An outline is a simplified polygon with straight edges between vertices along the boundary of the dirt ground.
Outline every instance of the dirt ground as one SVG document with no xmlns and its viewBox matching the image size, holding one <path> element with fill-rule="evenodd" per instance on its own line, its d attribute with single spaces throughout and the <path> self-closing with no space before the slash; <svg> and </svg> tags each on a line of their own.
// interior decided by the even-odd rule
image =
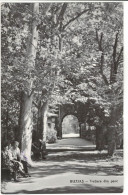
<svg viewBox="0 0 128 195">
<path fill-rule="evenodd" d="M 46 160 L 42 161 L 38 161 L 33 163 L 33 167 L 30 167 L 31 178 L 19 178 L 20 182 L 15 183 L 14 181 L 4 182 L 2 184 L 2 193 L 11 194 L 43 194 L 56 193 L 54 194 L 61 193 L 106 193 L 110 192 L 118 193 L 122 192 L 123 188 L 123 152 L 120 150 L 118 150 L 115 157 L 111 158 L 108 158 L 104 150 L 101 154 L 97 151 L 71 151 L 53 152 L 49 153 Z"/>
</svg>

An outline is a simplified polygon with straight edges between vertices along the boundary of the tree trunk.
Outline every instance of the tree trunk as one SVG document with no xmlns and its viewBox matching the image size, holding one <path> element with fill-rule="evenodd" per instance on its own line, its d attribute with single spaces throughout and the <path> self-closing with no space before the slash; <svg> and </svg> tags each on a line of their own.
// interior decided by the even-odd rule
<svg viewBox="0 0 128 195">
<path fill-rule="evenodd" d="M 20 131 L 21 147 L 21 151 L 24 156 L 27 157 L 28 161 L 32 160 L 31 159 L 31 150 L 32 134 L 32 113 L 31 109 L 32 107 L 32 103 L 33 95 L 30 96 L 26 94 L 23 91 L 22 96 L 22 98 L 20 114 Z"/>
<path fill-rule="evenodd" d="M 110 83 L 113 84 L 115 81 L 116 83 L 116 77 L 117 73 L 116 66 L 117 66 L 116 62 L 112 64 L 111 65 L 110 79 Z"/>
<path fill-rule="evenodd" d="M 40 102 L 40 104 L 38 112 L 38 139 L 42 139 L 42 140 L 46 141 L 46 134 L 47 120 L 47 102 L 44 102 L 42 106 Z"/>
<path fill-rule="evenodd" d="M 37 125 L 37 140 L 36 141 L 38 141 L 38 139 L 42 137 L 42 128 L 43 124 L 42 115 L 42 110 L 43 108 L 41 100 L 40 99 L 38 106 L 38 112 Z"/>
<path fill-rule="evenodd" d="M 101 126 L 97 125 L 96 128 L 96 150 L 99 150 L 100 151 L 104 149 L 104 137 L 103 126 Z"/>
<path fill-rule="evenodd" d="M 117 114 L 115 109 L 113 108 L 112 107 L 111 113 L 111 117 L 110 126 L 108 126 L 109 130 L 108 128 L 108 154 L 109 156 L 113 156 L 115 152 L 116 148 L 116 129 L 115 125 L 117 120 L 115 119 L 117 119 L 116 114 Z"/>
<path fill-rule="evenodd" d="M 46 141 L 47 125 L 47 115 L 48 105 L 46 101 L 44 104 L 43 117 L 43 141 Z"/>
<path fill-rule="evenodd" d="M 5 140 L 8 140 L 8 135 L 9 127 L 8 126 L 9 114 L 8 108 L 7 107 L 6 118 L 6 129 L 5 136 Z"/>
<path fill-rule="evenodd" d="M 109 128 L 108 141 L 108 154 L 109 156 L 113 156 L 115 152 L 116 148 L 116 134 L 115 127 L 111 126 Z"/>
<path fill-rule="evenodd" d="M 28 69 L 28 73 L 29 77 L 26 83 L 27 83 L 26 86 L 27 87 L 26 92 L 24 90 L 22 94 L 22 99 L 21 106 L 19 123 L 20 127 L 21 148 L 21 151 L 23 155 L 28 159 L 26 160 L 31 162 L 31 151 L 32 133 L 32 112 L 31 107 L 32 109 L 33 90 L 33 82 L 32 71 L 35 67 L 35 62 L 37 47 L 38 39 L 37 20 L 36 18 L 39 13 L 39 3 L 32 3 L 31 6 L 30 4 L 33 15 L 33 19 L 31 23 L 30 21 L 30 34 L 28 38 L 28 46 L 26 56 L 27 60 L 26 61 L 26 65 Z"/>
</svg>

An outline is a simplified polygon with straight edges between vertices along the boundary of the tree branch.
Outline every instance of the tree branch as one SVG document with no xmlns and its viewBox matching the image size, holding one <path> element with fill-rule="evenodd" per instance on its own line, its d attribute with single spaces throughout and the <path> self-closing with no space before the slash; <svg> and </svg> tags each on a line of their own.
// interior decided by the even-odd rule
<svg viewBox="0 0 128 195">
<path fill-rule="evenodd" d="M 99 50 L 103 52 L 102 44 L 103 34 L 102 32 L 100 35 L 100 36 L 99 38 L 98 31 L 96 28 L 96 39 L 98 43 L 99 49 Z"/>
<path fill-rule="evenodd" d="M 118 66 L 120 59 L 120 58 L 122 54 L 123 50 L 123 47 L 121 47 L 120 52 L 118 56 L 117 61 L 116 62 Z"/>
<path fill-rule="evenodd" d="M 100 38 L 100 43 L 99 41 L 100 45 L 100 51 L 101 49 L 103 53 L 102 43 L 103 33 L 101 33 Z"/>
<path fill-rule="evenodd" d="M 104 81 L 106 85 L 109 85 L 108 81 L 106 77 L 103 72 L 104 59 L 104 55 L 102 46 L 103 34 L 102 32 L 100 35 L 100 37 L 99 37 L 97 29 L 96 30 L 96 39 L 98 43 L 99 50 L 102 52 L 101 57 L 100 71 L 100 75 L 101 74 Z"/>
<path fill-rule="evenodd" d="M 96 39 L 98 43 L 98 47 L 100 43 L 99 39 L 98 30 L 96 28 Z"/>
<path fill-rule="evenodd" d="M 60 23 L 58 22 L 63 20 L 63 18 L 64 14 L 66 10 L 68 4 L 67 3 L 63 3 L 60 13 L 58 17 L 58 19 L 57 23 Z"/>
<path fill-rule="evenodd" d="M 120 51 L 120 53 L 116 61 L 117 51 L 118 38 L 119 32 L 117 32 L 115 37 L 115 41 L 113 47 L 113 52 L 112 57 L 113 55 L 113 63 L 111 65 L 110 82 L 112 83 L 115 82 L 116 78 L 117 71 L 118 65 L 117 61 L 120 62 L 117 60 L 120 60 L 120 58 L 122 51 Z"/>
<path fill-rule="evenodd" d="M 37 109 L 38 107 L 38 105 L 34 100 L 33 103 L 36 107 Z"/>
<path fill-rule="evenodd" d="M 100 72 L 104 81 L 107 86 L 109 85 L 108 81 L 106 77 L 103 73 L 104 72 Z"/>
<path fill-rule="evenodd" d="M 120 33 L 116 33 L 115 42 L 113 48 L 113 62 L 115 65 L 116 61 L 116 52 L 118 39 L 118 34 Z"/>
<path fill-rule="evenodd" d="M 29 96 L 30 98 L 31 96 L 34 92 L 35 88 L 33 88 L 30 93 Z"/>
<path fill-rule="evenodd" d="M 91 9 L 88 9 L 81 12 L 82 13 L 76 14 L 78 15 L 68 21 L 63 27 L 64 30 L 70 23 L 74 21 L 85 13 Z"/>
<path fill-rule="evenodd" d="M 65 12 L 67 8 L 68 3 L 67 5 L 67 3 L 63 3 L 62 7 L 59 14 L 57 21 L 54 27 L 56 27 L 60 24 L 59 23 L 63 21 L 63 19 Z"/>
</svg>

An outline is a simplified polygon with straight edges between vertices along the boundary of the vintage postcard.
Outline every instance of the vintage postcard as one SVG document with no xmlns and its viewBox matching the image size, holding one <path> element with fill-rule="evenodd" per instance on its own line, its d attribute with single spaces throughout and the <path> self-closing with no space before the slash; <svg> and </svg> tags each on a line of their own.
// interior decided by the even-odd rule
<svg viewBox="0 0 128 195">
<path fill-rule="evenodd" d="M 124 32 L 126 17 L 126 7 L 128 4 L 121 1 L 29 1 L 2 1 L 1 4 L 1 194 L 34 194 L 105 193 L 124 193 L 124 111 L 123 107 L 124 101 L 124 43 L 125 41 Z"/>
</svg>

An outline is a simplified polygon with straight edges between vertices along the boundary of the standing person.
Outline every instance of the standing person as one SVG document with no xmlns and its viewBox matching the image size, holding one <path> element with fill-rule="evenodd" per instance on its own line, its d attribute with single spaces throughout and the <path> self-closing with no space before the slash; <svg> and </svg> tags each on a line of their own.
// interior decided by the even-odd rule
<svg viewBox="0 0 128 195">
<path fill-rule="evenodd" d="M 43 142 L 40 138 L 39 141 L 39 146 L 41 157 L 41 159 L 46 159 L 46 144 L 44 140 Z"/>
<path fill-rule="evenodd" d="M 30 176 L 30 174 L 28 172 L 28 165 L 27 161 L 21 159 L 21 157 L 20 150 L 18 146 L 19 146 L 19 143 L 16 141 L 15 140 L 11 149 L 13 158 L 13 159 L 18 161 L 22 163 L 23 165 L 24 170 L 26 175 Z"/>
<path fill-rule="evenodd" d="M 32 142 L 32 149 L 34 160 L 38 160 L 40 157 L 40 152 L 39 143 L 38 145 L 35 141 L 33 144 Z"/>
</svg>

